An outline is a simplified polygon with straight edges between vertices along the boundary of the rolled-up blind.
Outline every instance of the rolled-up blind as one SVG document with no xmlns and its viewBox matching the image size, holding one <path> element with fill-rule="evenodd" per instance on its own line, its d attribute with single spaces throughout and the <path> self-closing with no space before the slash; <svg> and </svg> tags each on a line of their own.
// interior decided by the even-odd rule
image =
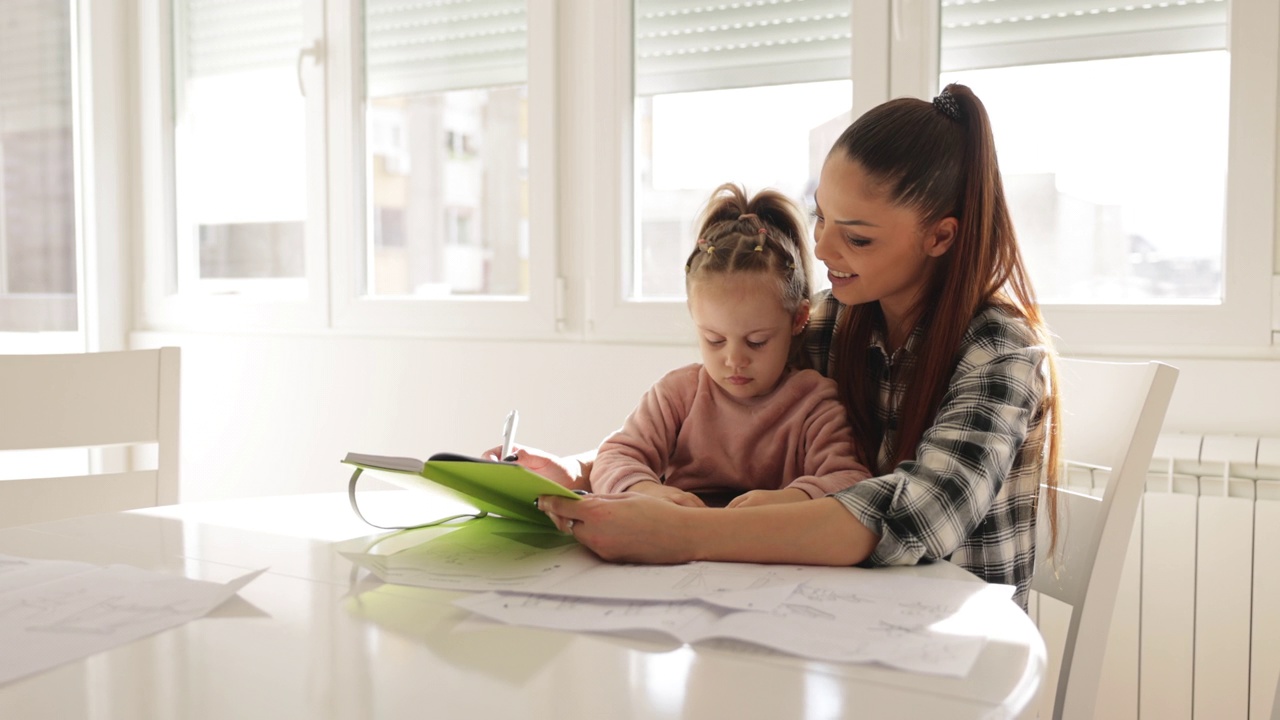
<svg viewBox="0 0 1280 720">
<path fill-rule="evenodd" d="M 527 12 L 525 0 L 365 0 L 365 32 L 367 91 L 369 98 L 473 88 L 484 88 L 517 85 L 527 81 Z"/>
<path fill-rule="evenodd" d="M 1221 49 L 1226 48 L 1228 4 L 1226 0 L 941 0 L 941 64 L 944 71 Z"/>
<path fill-rule="evenodd" d="M 71 127 L 70 9 L 67 0 L 6 0 L 0 4 L 0 133 Z"/>
<path fill-rule="evenodd" d="M 639 95 L 818 81 L 848 78 L 851 72 L 851 0 L 738 0 L 732 3 L 709 0 L 635 0 L 635 91 Z"/>
<path fill-rule="evenodd" d="M 175 4 L 175 51 L 187 77 L 199 77 L 272 68 L 291 67 L 304 44 L 302 0 L 184 0 Z"/>
</svg>

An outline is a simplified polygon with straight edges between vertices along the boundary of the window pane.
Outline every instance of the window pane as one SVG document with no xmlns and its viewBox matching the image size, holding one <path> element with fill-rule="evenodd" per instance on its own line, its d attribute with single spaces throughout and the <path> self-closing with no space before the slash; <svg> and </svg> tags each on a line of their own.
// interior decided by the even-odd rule
<svg viewBox="0 0 1280 720">
<path fill-rule="evenodd" d="M 463 4 L 438 3 L 408 4 L 393 0 L 369 0 L 365 3 L 367 220 L 363 292 L 367 295 L 433 297 L 472 296 L 528 296 L 529 226 L 527 200 L 528 168 L 526 6 L 524 0 L 477 0 Z"/>
<path fill-rule="evenodd" d="M 684 298 L 683 263 L 694 241 L 696 215 L 714 187 L 726 182 L 740 183 L 751 194 L 770 186 L 807 205 L 828 147 L 850 121 L 850 0 L 815 0 L 801 5 L 747 2 L 706 6 L 694 14 L 674 0 L 637 0 L 635 6 L 635 186 L 636 231 L 624 241 L 623 294 L 632 300 Z"/>
<path fill-rule="evenodd" d="M 629 255 L 631 264 L 626 293 L 633 299 L 684 298 L 684 262 L 696 239 L 696 217 L 712 190 L 724 182 L 737 182 L 751 193 L 774 187 L 808 208 L 827 149 L 849 122 L 850 81 L 824 82 L 636 97 L 637 209 L 640 226 Z M 786 113 L 774 112 L 775 108 L 788 108 Z"/>
<path fill-rule="evenodd" d="M 298 278 L 304 276 L 304 232 L 306 216 L 306 116 L 296 68 L 297 54 L 303 44 L 303 10 L 301 0 L 175 0 L 174 21 L 177 225 L 178 274 L 181 282 L 199 279 Z"/>
<path fill-rule="evenodd" d="M 0 3 L 0 331 L 74 331 L 78 329 L 74 170 L 72 124 L 70 14 L 67 0 L 26 0 Z"/>
<path fill-rule="evenodd" d="M 989 110 L 1013 220 L 1040 297 L 1045 302 L 1093 304 L 1221 301 L 1231 58 L 1225 48 L 1226 2 L 1136 5 L 1096 14 L 1019 15 L 1017 8 L 1027 0 L 1015 0 L 1005 9 L 986 5 L 943 3 L 942 51 L 944 72 L 940 83 L 957 82 L 971 86 Z M 1026 22 L 1000 22 L 1000 17 L 1017 15 Z"/>
</svg>

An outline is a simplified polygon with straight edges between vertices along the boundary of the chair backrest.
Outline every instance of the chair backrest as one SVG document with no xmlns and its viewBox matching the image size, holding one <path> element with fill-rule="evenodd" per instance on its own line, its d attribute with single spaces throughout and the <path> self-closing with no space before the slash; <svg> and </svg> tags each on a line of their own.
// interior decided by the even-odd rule
<svg viewBox="0 0 1280 720">
<path fill-rule="evenodd" d="M 1280 720 L 1280 677 L 1278 677 L 1276 685 L 1275 696 L 1272 707 L 1271 716 L 1271 720 Z"/>
<path fill-rule="evenodd" d="M 0 355 L 0 451 L 54 448 L 91 448 L 155 442 L 159 446 L 156 470 L 141 470 L 68 477 L 0 480 L 0 527 L 34 523 L 84 515 L 176 503 L 178 494 L 179 348 L 171 347 L 151 350 L 52 355 Z"/>
<path fill-rule="evenodd" d="M 1064 358 L 1059 361 L 1063 438 L 1061 454 L 1065 471 L 1060 473 L 1060 484 L 1065 487 L 1069 473 L 1103 474 L 1107 479 L 1102 498 L 1061 488 L 1058 492 L 1059 532 L 1055 558 L 1049 559 L 1047 504 L 1042 497 L 1037 566 L 1031 588 L 1072 606 L 1054 705 L 1054 720 L 1093 717 L 1105 651 L 1122 570 L 1148 468 L 1177 377 L 1177 369 L 1159 362 L 1099 362 Z"/>
</svg>

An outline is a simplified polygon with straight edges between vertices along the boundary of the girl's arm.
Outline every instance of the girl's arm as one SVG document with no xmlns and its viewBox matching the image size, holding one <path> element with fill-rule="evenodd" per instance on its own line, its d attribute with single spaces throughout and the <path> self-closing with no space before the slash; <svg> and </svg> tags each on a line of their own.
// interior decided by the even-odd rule
<svg viewBox="0 0 1280 720">
<path fill-rule="evenodd" d="M 727 510 L 688 508 L 634 493 L 588 496 L 578 500 L 553 497 L 541 497 L 538 506 L 548 512 L 558 526 L 608 561 L 670 564 L 701 560 L 848 566 L 864 561 L 875 547 L 879 538 L 852 516 L 837 500 L 828 497 L 813 501 Z"/>
</svg>

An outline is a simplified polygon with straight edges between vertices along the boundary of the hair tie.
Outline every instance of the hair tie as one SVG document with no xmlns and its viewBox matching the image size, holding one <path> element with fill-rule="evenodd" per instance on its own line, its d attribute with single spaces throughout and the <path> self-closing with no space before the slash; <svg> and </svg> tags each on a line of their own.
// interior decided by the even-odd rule
<svg viewBox="0 0 1280 720">
<path fill-rule="evenodd" d="M 754 249 L 754 252 L 762 252 L 763 250 L 763 244 L 757 244 Z"/>
<path fill-rule="evenodd" d="M 759 234 L 763 235 L 767 234 L 767 228 L 762 225 L 759 230 Z"/>
<path fill-rule="evenodd" d="M 715 245 L 711 243 L 705 243 L 705 249 L 704 247 L 705 252 L 709 254 L 713 254 L 716 249 Z"/>
<path fill-rule="evenodd" d="M 933 107 L 940 112 L 953 121 L 958 122 L 962 122 L 962 115 L 960 106 L 955 96 L 945 89 L 932 100 Z"/>
</svg>

